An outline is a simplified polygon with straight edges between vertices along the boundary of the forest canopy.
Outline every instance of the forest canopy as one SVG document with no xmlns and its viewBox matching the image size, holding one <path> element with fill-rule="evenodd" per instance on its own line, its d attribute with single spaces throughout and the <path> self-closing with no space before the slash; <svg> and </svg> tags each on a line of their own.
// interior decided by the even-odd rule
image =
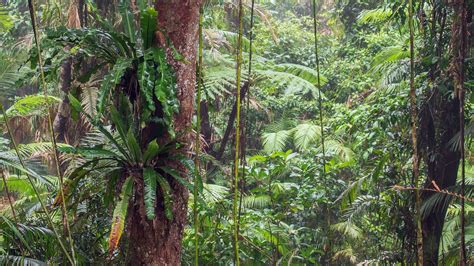
<svg viewBox="0 0 474 266">
<path fill-rule="evenodd" d="M 1 0 L 0 5 L 0 243 L 0 265 L 474 265 L 474 131 L 473 108 L 474 66 L 472 58 L 474 0 L 192 0 L 114 0 Z"/>
</svg>

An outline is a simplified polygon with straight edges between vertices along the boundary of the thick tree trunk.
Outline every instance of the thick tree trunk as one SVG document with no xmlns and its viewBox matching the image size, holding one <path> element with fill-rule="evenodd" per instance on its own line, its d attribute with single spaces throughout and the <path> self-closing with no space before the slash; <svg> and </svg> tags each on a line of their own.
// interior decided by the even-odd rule
<svg viewBox="0 0 474 266">
<path fill-rule="evenodd" d="M 188 193 L 187 189 L 177 182 L 171 181 L 174 220 L 170 221 L 165 218 L 163 205 L 159 203 L 156 209 L 156 218 L 152 221 L 147 220 L 144 212 L 143 193 L 143 184 L 136 185 L 134 204 L 130 209 L 129 232 L 129 265 L 180 265 L 181 251 L 181 242 L 184 228 L 186 224 Z M 201 1 L 181 0 L 160 0 L 155 4 L 158 11 L 159 26 L 166 32 L 175 48 L 185 57 L 187 62 L 174 61 L 170 51 L 168 51 L 168 57 L 176 72 L 178 95 L 180 103 L 180 112 L 174 119 L 175 130 L 178 134 L 183 133 L 179 141 L 185 144 L 192 140 L 191 136 L 188 134 L 193 110 L 196 70 L 195 66 L 198 31 L 199 9 Z M 145 136 L 151 140 L 154 136 L 149 131 Z M 158 202 L 161 197 L 158 189 L 157 194 Z M 148 140 L 142 140 L 145 144 Z"/>
</svg>

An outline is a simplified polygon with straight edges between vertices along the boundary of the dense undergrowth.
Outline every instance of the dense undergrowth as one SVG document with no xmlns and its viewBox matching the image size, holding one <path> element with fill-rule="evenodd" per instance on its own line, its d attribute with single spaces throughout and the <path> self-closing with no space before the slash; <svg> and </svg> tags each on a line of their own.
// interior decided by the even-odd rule
<svg viewBox="0 0 474 266">
<path fill-rule="evenodd" d="M 201 113 L 193 115 L 192 127 L 178 133 L 174 129 L 174 117 L 180 111 L 179 93 L 170 59 L 193 65 L 177 51 L 165 31 L 157 26 L 157 12 L 140 0 L 137 6 L 129 6 L 128 1 L 38 1 L 42 67 L 34 41 L 27 1 L 18 0 L 0 4 L 0 95 L 4 108 L 0 141 L 0 158 L 4 180 L 2 187 L 0 259 L 5 264 L 68 264 L 67 253 L 74 251 L 77 264 L 124 264 L 129 255 L 130 211 L 134 204 L 142 204 L 146 219 L 162 218 L 173 222 L 173 185 L 182 185 L 191 191 L 198 186 L 199 200 L 189 197 L 188 224 L 184 226 L 181 260 L 183 265 L 193 265 L 196 245 L 193 207 L 198 211 L 199 265 L 233 265 L 232 177 L 235 132 L 232 126 L 235 119 L 235 55 L 237 47 L 238 6 L 236 1 L 205 1 L 203 10 L 204 40 Z M 242 118 L 245 161 L 240 167 L 239 230 L 240 261 L 244 265 L 350 265 L 354 264 L 413 265 L 416 260 L 416 221 L 412 174 L 412 154 L 409 91 L 410 58 L 407 2 L 395 0 L 383 1 L 357 0 L 319 1 L 317 12 L 321 88 L 318 89 L 311 1 L 255 1 L 255 27 L 250 31 L 250 1 L 244 1 L 244 23 L 242 87 L 244 91 Z M 442 123 L 456 123 L 458 109 L 445 107 L 457 98 L 452 73 L 453 43 L 456 12 L 442 1 L 414 1 L 419 16 L 415 17 L 415 83 L 418 97 L 421 175 L 425 188 L 432 189 L 430 162 L 438 161 L 440 150 L 459 154 L 461 142 L 458 127 L 444 145 L 436 141 L 446 137 Z M 459 173 L 455 183 L 448 186 L 439 181 L 434 184 L 457 194 L 425 193 L 421 208 L 421 220 L 445 208 L 438 258 L 441 265 L 457 265 L 460 260 L 461 224 L 460 177 Z M 474 211 L 472 203 L 474 179 L 472 148 L 472 59 L 468 57 L 464 60 L 466 97 L 465 110 L 466 200 L 465 204 L 467 260 L 474 260 Z M 194 134 L 198 114 L 202 122 L 199 178 L 194 178 L 195 143 L 186 143 L 186 136 Z M 53 145 L 48 124 L 49 110 L 57 139 L 57 144 Z M 252 73 L 247 74 L 251 33 L 252 37 Z M 319 117 L 319 92 L 322 97 L 322 126 Z M 442 120 L 430 120 L 423 115 L 429 112 Z M 55 150 L 59 157 L 59 176 L 54 158 Z M 430 14 L 441 15 L 434 22 L 427 19 Z M 435 141 L 436 150 L 429 142 L 433 134 Z M 65 244 L 65 249 L 58 248 L 58 240 Z M 41 70 L 45 75 L 44 85 L 41 80 Z M 60 176 L 65 183 L 60 190 Z M 48 214 L 40 207 L 45 204 Z M 143 186 L 142 194 L 135 194 Z"/>
</svg>

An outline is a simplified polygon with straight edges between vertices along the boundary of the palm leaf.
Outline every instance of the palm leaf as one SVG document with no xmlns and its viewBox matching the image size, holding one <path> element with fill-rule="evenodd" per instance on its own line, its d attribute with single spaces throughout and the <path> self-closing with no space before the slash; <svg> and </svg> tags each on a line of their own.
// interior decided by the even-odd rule
<svg viewBox="0 0 474 266">
<path fill-rule="evenodd" d="M 281 130 L 281 131 L 270 133 L 264 133 L 262 137 L 263 139 L 264 150 L 268 153 L 271 153 L 275 151 L 280 151 L 285 147 L 286 143 L 289 138 L 291 134 L 291 132 L 287 130 Z"/>
<path fill-rule="evenodd" d="M 297 126 L 293 129 L 294 135 L 294 141 L 297 149 L 302 151 L 303 150 L 308 149 L 311 144 L 316 142 L 316 141 L 321 135 L 321 127 L 317 125 L 315 125 L 311 123 L 302 123 Z"/>
</svg>

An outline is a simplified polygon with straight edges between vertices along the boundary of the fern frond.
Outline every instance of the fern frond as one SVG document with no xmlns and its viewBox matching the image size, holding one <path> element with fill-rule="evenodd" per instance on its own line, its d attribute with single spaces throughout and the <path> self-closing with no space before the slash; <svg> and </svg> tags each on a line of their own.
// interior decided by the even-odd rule
<svg viewBox="0 0 474 266">
<path fill-rule="evenodd" d="M 276 151 L 281 151 L 285 146 L 287 141 L 291 134 L 291 132 L 287 130 L 282 130 L 277 132 L 271 133 L 264 133 L 262 137 L 263 138 L 263 142 L 264 150 L 269 153 Z"/>
<path fill-rule="evenodd" d="M 268 70 L 270 69 L 262 70 L 256 69 L 255 73 L 257 76 L 257 81 L 264 81 L 268 84 L 272 84 L 274 86 L 278 88 L 284 88 L 286 94 L 300 94 L 305 95 L 310 94 L 313 98 L 317 98 L 319 94 L 318 88 L 312 83 L 291 73 L 274 70 Z M 324 93 L 320 95 L 324 98 Z"/>
<path fill-rule="evenodd" d="M 373 23 L 384 22 L 388 20 L 392 15 L 392 10 L 390 9 L 382 8 L 378 8 L 376 9 L 368 10 L 364 10 L 359 14 L 358 18 L 358 22 L 361 23 Z"/>
<path fill-rule="evenodd" d="M 283 64 L 279 64 L 275 66 L 275 70 L 292 74 L 309 82 L 315 86 L 317 86 L 317 79 L 318 75 L 317 71 L 313 68 L 308 67 L 303 65 L 287 63 Z M 328 81 L 328 79 L 324 76 L 320 74 L 320 82 L 321 86 L 324 86 Z"/>
<path fill-rule="evenodd" d="M 225 197 L 228 193 L 229 189 L 226 187 L 214 184 L 203 184 L 204 188 L 203 193 L 203 198 L 205 202 L 210 203 L 208 202 L 214 203 L 218 202 L 224 199 Z"/>
<path fill-rule="evenodd" d="M 294 140 L 296 148 L 301 151 L 305 150 L 309 148 L 311 144 L 315 143 L 320 137 L 321 135 L 321 130 L 320 126 L 310 123 L 306 122 L 308 123 L 304 123 L 300 124 L 293 129 L 294 135 Z"/>
</svg>

